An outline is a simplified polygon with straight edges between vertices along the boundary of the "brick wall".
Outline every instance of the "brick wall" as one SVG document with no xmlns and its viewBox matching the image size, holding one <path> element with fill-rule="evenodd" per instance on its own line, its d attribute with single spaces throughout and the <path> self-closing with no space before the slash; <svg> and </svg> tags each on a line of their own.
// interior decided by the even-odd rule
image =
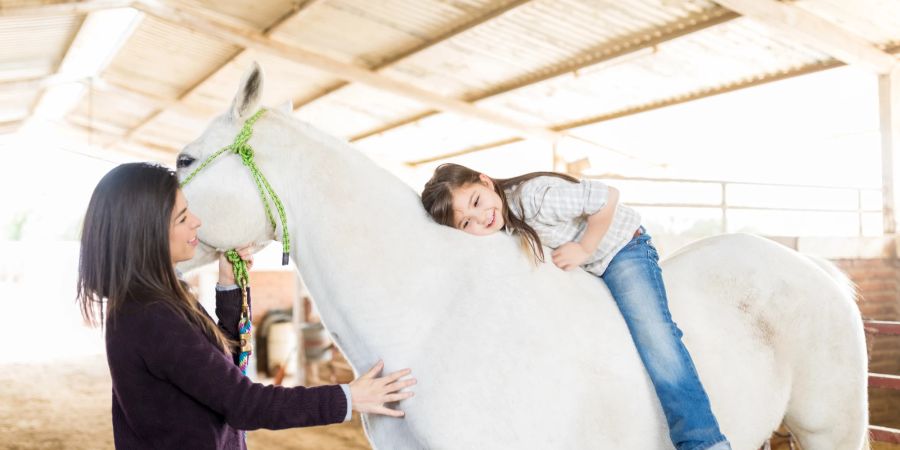
<svg viewBox="0 0 900 450">
<path fill-rule="evenodd" d="M 250 273 L 253 308 L 253 325 L 258 326 L 268 310 L 275 309 L 290 310 L 293 306 L 294 300 L 299 294 L 298 277 L 294 271 L 251 271 Z"/>
<path fill-rule="evenodd" d="M 900 321 L 900 262 L 895 258 L 837 259 L 833 261 L 857 284 L 859 307 L 864 318 L 878 320 Z M 870 361 L 869 372 L 900 375 L 900 336 L 877 336 L 867 335 Z M 882 389 L 870 389 L 870 424 L 900 428 L 900 392 Z"/>
</svg>

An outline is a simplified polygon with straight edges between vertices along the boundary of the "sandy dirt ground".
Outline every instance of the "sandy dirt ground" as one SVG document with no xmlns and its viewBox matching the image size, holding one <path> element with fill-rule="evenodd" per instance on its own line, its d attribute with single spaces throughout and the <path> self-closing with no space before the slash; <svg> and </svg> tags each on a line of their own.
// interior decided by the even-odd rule
<svg viewBox="0 0 900 450">
<path fill-rule="evenodd" d="M 52 362 L 5 364 L 0 365 L 0 449 L 21 450 L 46 449 L 98 450 L 114 448 L 111 425 L 111 383 L 104 355 L 92 355 L 84 358 Z M 342 449 L 362 450 L 371 448 L 365 438 L 358 416 L 351 423 L 321 427 L 273 431 L 267 430 L 252 431 L 248 437 L 248 445 L 251 450 Z"/>
<path fill-rule="evenodd" d="M 0 364 L 0 449 L 20 450 L 45 449 L 100 450 L 113 448 L 110 407 L 111 397 L 111 385 L 104 355 L 92 355 L 76 359 L 47 362 Z M 364 450 L 371 448 L 364 434 L 357 414 L 351 423 L 321 427 L 273 431 L 263 430 L 249 432 L 248 445 L 251 450 L 335 449 Z M 791 446 L 782 439 L 773 439 L 773 449 L 788 450 Z M 900 450 L 900 445 L 874 444 L 872 450 Z"/>
</svg>

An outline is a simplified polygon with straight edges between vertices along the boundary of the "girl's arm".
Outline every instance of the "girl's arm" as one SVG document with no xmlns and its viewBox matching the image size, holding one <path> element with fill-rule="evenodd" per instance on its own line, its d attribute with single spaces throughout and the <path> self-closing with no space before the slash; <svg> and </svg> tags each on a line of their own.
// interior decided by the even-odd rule
<svg viewBox="0 0 900 450">
<path fill-rule="evenodd" d="M 607 203 L 603 208 L 588 217 L 586 230 L 579 244 L 588 254 L 592 254 L 597 248 L 610 227 L 615 213 L 619 197 L 619 191 L 610 185 Z"/>
<path fill-rule="evenodd" d="M 584 263 L 597 248 L 610 227 L 618 204 L 619 192 L 616 188 L 609 186 L 608 198 L 605 205 L 599 210 L 588 217 L 586 230 L 580 242 L 570 242 L 562 245 L 553 251 L 552 256 L 553 263 L 558 267 L 564 270 L 572 270 Z"/>
</svg>

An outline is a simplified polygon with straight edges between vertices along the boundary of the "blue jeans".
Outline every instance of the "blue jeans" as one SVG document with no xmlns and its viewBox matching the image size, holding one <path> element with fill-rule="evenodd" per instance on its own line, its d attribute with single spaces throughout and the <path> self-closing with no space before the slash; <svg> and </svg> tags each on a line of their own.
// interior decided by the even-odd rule
<svg viewBox="0 0 900 450">
<path fill-rule="evenodd" d="M 731 447 L 721 432 L 711 409 L 708 397 L 702 386 L 691 358 L 681 339 L 682 333 L 671 318 L 656 249 L 650 242 L 650 237 L 645 231 L 639 236 L 635 237 L 615 255 L 601 278 L 605 281 L 624 318 L 636 347 L 650 378 L 661 404 L 668 424 L 670 437 L 677 450 L 727 449 Z"/>
</svg>

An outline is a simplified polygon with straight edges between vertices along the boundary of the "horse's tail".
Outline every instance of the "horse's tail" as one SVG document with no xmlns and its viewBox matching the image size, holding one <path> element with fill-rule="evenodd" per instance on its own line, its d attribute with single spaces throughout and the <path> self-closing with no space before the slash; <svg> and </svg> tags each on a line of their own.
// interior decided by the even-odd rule
<svg viewBox="0 0 900 450">
<path fill-rule="evenodd" d="M 822 258 L 805 255 L 820 274 L 814 295 L 808 298 L 814 308 L 804 311 L 809 315 L 808 324 L 814 325 L 805 332 L 813 332 L 814 345 L 826 340 L 827 344 L 801 347 L 795 356 L 798 369 L 792 387 L 791 400 L 785 420 L 794 435 L 805 449 L 858 448 L 868 450 L 867 358 L 863 325 L 857 303 L 857 288 L 847 275 L 831 262 Z"/>
<path fill-rule="evenodd" d="M 820 268 L 826 272 L 839 286 L 843 294 L 844 298 L 850 299 L 854 302 L 858 300 L 858 292 L 857 285 L 834 263 L 822 257 L 810 255 L 804 255 Z"/>
</svg>

